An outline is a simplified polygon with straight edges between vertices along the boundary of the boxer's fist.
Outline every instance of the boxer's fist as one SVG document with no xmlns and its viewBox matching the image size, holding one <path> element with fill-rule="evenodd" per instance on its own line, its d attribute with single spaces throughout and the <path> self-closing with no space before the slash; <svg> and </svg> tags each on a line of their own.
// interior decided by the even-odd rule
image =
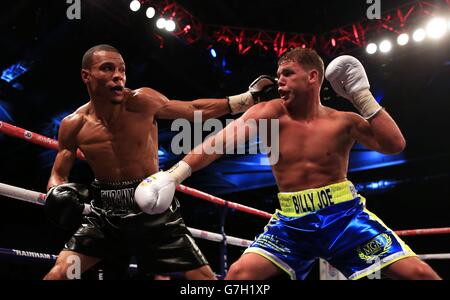
<svg viewBox="0 0 450 300">
<path fill-rule="evenodd" d="M 88 204 L 84 204 L 89 202 L 89 190 L 84 185 L 75 183 L 67 183 L 58 185 L 50 189 L 47 193 L 44 208 L 44 212 L 51 223 L 60 228 L 67 230 L 74 230 L 80 226 L 83 215 L 88 213 L 90 208 Z"/>
<path fill-rule="evenodd" d="M 264 101 L 273 100 L 271 99 L 279 98 L 278 87 L 277 79 L 268 75 L 261 75 L 251 83 L 249 87 L 249 91 L 251 94 L 255 104 Z"/>
<path fill-rule="evenodd" d="M 176 187 L 179 184 L 185 179 L 191 175 L 191 168 L 185 161 L 180 161 L 167 171 L 162 171 L 152 175 L 141 182 L 135 191 L 135 201 L 143 212 L 150 214 L 160 214 L 167 210 L 171 204 L 175 193 Z"/>
<path fill-rule="evenodd" d="M 325 73 L 325 77 L 331 84 L 337 94 L 349 100 L 353 100 L 356 93 L 365 89 L 369 89 L 370 85 L 365 71 L 360 61 L 353 57 L 348 55 L 343 55 L 334 59 L 327 67 Z"/>
<path fill-rule="evenodd" d="M 135 200 L 142 211 L 148 214 L 161 214 L 169 208 L 172 202 L 176 188 L 176 180 L 166 172 L 161 171 L 148 177 L 141 182 L 135 191 Z"/>
<path fill-rule="evenodd" d="M 350 100 L 355 107 L 364 118 L 368 119 L 375 115 L 381 108 L 381 107 L 373 97 L 369 90 L 370 86 L 365 70 L 361 62 L 354 57 L 347 55 L 343 55 L 334 59 L 327 67 L 325 73 L 325 77 L 330 83 L 335 92 L 340 96 Z"/>
<path fill-rule="evenodd" d="M 261 75 L 251 83 L 247 92 L 237 95 L 228 97 L 230 108 L 232 114 L 236 114 L 245 111 L 253 105 L 263 101 L 266 101 L 278 98 L 280 97 L 278 91 L 278 86 L 276 78 L 274 78 L 268 75 Z"/>
</svg>

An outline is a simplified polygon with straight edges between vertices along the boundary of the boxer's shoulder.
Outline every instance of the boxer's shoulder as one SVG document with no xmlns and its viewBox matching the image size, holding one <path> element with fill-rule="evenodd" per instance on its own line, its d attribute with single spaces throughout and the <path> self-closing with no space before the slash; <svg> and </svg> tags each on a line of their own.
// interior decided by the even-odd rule
<svg viewBox="0 0 450 300">
<path fill-rule="evenodd" d="M 128 89 L 125 90 L 127 110 L 133 111 L 137 111 L 141 112 L 144 110 L 149 110 L 157 108 L 162 105 L 169 100 L 166 96 L 159 92 L 151 88 L 147 87 L 142 87 L 144 88 L 139 88 L 134 90 Z"/>
</svg>

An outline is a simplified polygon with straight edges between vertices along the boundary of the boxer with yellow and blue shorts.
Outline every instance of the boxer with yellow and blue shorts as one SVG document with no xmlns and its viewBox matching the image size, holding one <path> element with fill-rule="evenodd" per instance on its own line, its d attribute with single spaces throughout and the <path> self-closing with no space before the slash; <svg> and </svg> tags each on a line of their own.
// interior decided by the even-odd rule
<svg viewBox="0 0 450 300">
<path fill-rule="evenodd" d="M 323 258 L 345 275 L 348 279 L 359 279 L 379 270 L 403 258 L 416 255 L 402 240 L 375 215 L 365 208 L 365 198 L 359 195 L 350 180 L 322 187 L 296 192 L 278 194 L 281 210 L 276 211 L 262 233 L 255 240 L 244 253 L 257 253 L 269 260 L 289 275 L 291 279 L 305 279 L 315 261 L 319 258 Z"/>
</svg>

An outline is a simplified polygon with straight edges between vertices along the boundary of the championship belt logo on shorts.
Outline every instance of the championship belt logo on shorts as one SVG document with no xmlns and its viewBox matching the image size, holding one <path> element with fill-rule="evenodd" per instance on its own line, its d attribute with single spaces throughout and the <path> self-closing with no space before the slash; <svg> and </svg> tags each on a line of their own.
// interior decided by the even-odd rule
<svg viewBox="0 0 450 300">
<path fill-rule="evenodd" d="M 361 246 L 357 247 L 358 256 L 363 260 L 368 261 L 373 261 L 376 257 L 380 257 L 384 254 L 388 252 L 392 244 L 391 238 L 388 234 L 384 233 L 375 237 L 368 242 Z"/>
</svg>

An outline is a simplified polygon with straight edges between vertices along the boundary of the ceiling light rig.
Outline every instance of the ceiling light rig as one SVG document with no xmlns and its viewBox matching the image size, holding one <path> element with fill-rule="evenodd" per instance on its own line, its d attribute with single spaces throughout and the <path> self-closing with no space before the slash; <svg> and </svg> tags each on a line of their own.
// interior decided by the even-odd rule
<svg viewBox="0 0 450 300">
<path fill-rule="evenodd" d="M 425 40 L 437 40 L 445 37 L 450 28 L 450 18 L 446 17 L 431 19 L 440 13 L 450 10 L 450 0 L 438 0 L 431 2 L 418 0 L 404 4 L 383 14 L 380 19 L 366 19 L 320 34 L 290 33 L 216 25 L 205 25 L 201 23 L 185 9 L 173 0 L 132 0 L 129 8 L 146 7 L 148 13 L 149 5 L 155 9 L 146 15 L 156 20 L 159 29 L 176 36 L 187 44 L 192 44 L 202 39 L 207 41 L 209 45 L 216 43 L 225 43 L 229 46 L 234 45 L 239 54 L 246 54 L 255 49 L 261 49 L 265 51 L 273 51 L 279 56 L 292 48 L 299 47 L 316 49 L 325 56 L 331 57 L 350 52 L 359 48 L 365 48 L 368 54 L 373 55 L 377 53 L 386 54 L 392 51 L 398 46 L 405 46 L 412 40 L 419 42 Z M 425 19 L 430 19 L 429 25 L 422 28 L 415 26 Z M 163 44 L 165 34 L 157 34 Z"/>
</svg>

